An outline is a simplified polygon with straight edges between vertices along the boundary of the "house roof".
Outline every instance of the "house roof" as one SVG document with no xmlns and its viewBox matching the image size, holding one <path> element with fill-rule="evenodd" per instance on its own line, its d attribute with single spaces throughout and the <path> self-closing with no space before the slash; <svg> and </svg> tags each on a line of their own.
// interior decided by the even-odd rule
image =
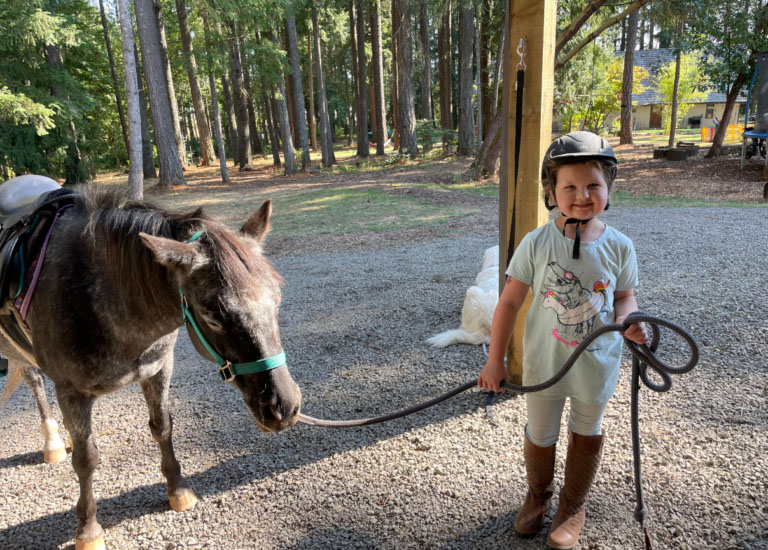
<svg viewBox="0 0 768 550">
<path fill-rule="evenodd" d="M 663 104 L 664 102 L 653 80 L 662 67 L 675 60 L 675 49 L 649 49 L 647 50 L 636 50 L 634 53 L 634 65 L 645 68 L 648 72 L 650 76 L 642 83 L 648 87 L 646 91 L 640 94 L 633 94 L 633 101 L 637 101 L 637 105 Z M 727 98 L 725 93 L 709 90 L 707 97 L 699 103 L 725 103 Z M 737 102 L 745 102 L 746 98 L 744 90 L 742 90 L 737 98 Z M 624 57 L 624 50 L 615 52 L 617 57 Z"/>
</svg>

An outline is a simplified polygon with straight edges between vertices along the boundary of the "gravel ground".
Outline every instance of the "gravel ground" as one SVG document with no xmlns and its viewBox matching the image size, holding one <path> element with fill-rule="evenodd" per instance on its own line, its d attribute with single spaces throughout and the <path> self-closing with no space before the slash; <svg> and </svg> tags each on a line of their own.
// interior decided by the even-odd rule
<svg viewBox="0 0 768 550">
<path fill-rule="evenodd" d="M 108 549 L 262 549 L 544 548 L 547 528 L 534 538 L 517 537 L 511 524 L 525 491 L 522 459 L 523 399 L 502 397 L 495 406 L 498 428 L 487 421 L 480 392 L 468 392 L 424 412 L 374 427 L 336 430 L 300 425 L 276 435 L 258 432 L 235 389 L 219 381 L 213 366 L 199 359 L 184 333 L 179 339 L 172 397 L 177 455 L 200 500 L 194 510 L 177 514 L 168 508 L 158 451 L 146 425 L 148 419 L 138 385 L 96 402 L 94 425 L 102 460 L 93 482 Z M 640 405 L 645 494 L 656 549 L 768 549 L 768 387 L 765 366 L 768 319 L 764 306 L 768 210 L 627 208 L 608 211 L 604 219 L 635 239 L 641 270 L 640 307 L 689 328 L 701 345 L 701 361 L 693 372 L 676 378 L 670 391 L 659 395 L 643 388 Z M 291 371 L 303 391 L 305 413 L 330 419 L 373 416 L 422 401 L 475 378 L 484 360 L 482 348 L 464 345 L 435 350 L 423 342 L 429 336 L 458 326 L 464 293 L 478 271 L 484 249 L 496 243 L 492 226 L 478 234 L 384 243 L 377 250 L 349 247 L 296 254 L 283 250 L 272 256 L 286 283 L 280 324 Z M 37 410 L 25 386 L 3 408 L 0 430 L 0 548 L 73 548 L 77 483 L 69 460 L 55 466 L 43 465 Z M 629 368 L 625 369 L 603 424 L 608 435 L 603 461 L 589 504 L 580 549 L 641 549 L 643 545 L 635 519 L 629 416 Z M 565 445 L 559 446 L 556 484 L 561 484 Z M 679 358 L 679 348 L 667 338 L 668 358 Z"/>
</svg>

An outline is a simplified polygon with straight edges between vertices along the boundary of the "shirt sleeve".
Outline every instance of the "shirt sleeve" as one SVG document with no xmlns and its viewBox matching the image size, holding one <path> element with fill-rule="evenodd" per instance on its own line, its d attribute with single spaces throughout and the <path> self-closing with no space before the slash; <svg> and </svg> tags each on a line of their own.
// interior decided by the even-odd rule
<svg viewBox="0 0 768 550">
<path fill-rule="evenodd" d="M 634 247 L 631 241 L 627 239 L 627 244 L 623 247 L 622 262 L 621 270 L 617 278 L 616 287 L 617 291 L 631 290 L 638 286 L 639 282 L 637 261 Z"/>
<path fill-rule="evenodd" d="M 534 250 L 533 241 L 531 237 L 531 233 L 527 233 L 523 238 L 515 251 L 507 269 L 506 274 L 530 286 L 532 285 L 534 274 L 534 259 L 533 254 Z"/>
</svg>

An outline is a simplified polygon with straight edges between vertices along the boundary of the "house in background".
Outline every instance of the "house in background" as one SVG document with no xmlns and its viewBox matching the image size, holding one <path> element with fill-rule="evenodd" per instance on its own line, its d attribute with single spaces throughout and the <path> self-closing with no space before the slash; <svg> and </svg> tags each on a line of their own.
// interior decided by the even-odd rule
<svg viewBox="0 0 768 550">
<path fill-rule="evenodd" d="M 662 112 L 663 100 L 654 82 L 656 76 L 662 67 L 675 60 L 675 51 L 671 49 L 655 49 L 651 50 L 635 50 L 634 55 L 634 65 L 645 68 L 650 76 L 642 83 L 649 87 L 645 92 L 633 95 L 633 130 L 662 129 Z M 713 115 L 717 115 L 718 119 L 722 121 L 726 100 L 726 94 L 710 90 L 705 100 L 701 102 L 693 103 L 686 115 L 678 124 L 678 128 L 714 128 Z M 740 119 L 743 122 L 747 99 L 743 91 L 737 99 L 731 114 L 731 118 L 728 124 L 739 124 Z M 607 124 L 610 128 L 611 119 L 618 117 L 617 113 L 609 117 Z M 624 52 L 620 51 L 615 54 L 623 58 Z"/>
</svg>

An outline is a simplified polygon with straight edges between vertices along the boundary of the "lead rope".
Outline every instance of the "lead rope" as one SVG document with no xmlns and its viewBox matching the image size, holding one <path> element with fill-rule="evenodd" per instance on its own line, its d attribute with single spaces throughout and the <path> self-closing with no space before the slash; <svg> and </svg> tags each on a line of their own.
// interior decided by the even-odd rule
<svg viewBox="0 0 768 550">
<path fill-rule="evenodd" d="M 673 386 L 669 374 L 683 374 L 692 370 L 698 361 L 699 355 L 698 345 L 688 332 L 675 323 L 638 311 L 627 316 L 624 323 L 604 325 L 591 333 L 578 345 L 561 369 L 550 379 L 540 384 L 526 386 L 503 382 L 504 389 L 519 393 L 527 393 L 541 391 L 552 386 L 562 379 L 573 366 L 579 357 L 597 337 L 609 332 L 626 330 L 630 324 L 644 322 L 651 327 L 650 343 L 640 346 L 624 337 L 624 343 L 633 356 L 631 414 L 634 473 L 637 501 L 634 517 L 641 524 L 646 550 L 653 549 L 647 525 L 647 511 L 643 500 L 640 455 L 638 399 L 641 380 L 651 391 L 666 392 Z M 349 420 L 323 420 L 300 413 L 298 421 L 309 425 L 334 428 L 358 427 L 381 423 L 406 416 L 433 406 L 477 386 L 477 381 L 473 380 L 448 392 L 423 403 L 378 417 Z M 656 358 L 655 353 L 660 341 L 660 327 L 664 327 L 679 335 L 686 343 L 690 350 L 690 360 L 681 367 L 672 367 Z M 648 376 L 649 367 L 663 380 L 660 384 L 654 383 Z"/>
<path fill-rule="evenodd" d="M 513 201 L 507 250 L 507 266 L 512 258 L 514 250 L 516 218 L 516 191 L 518 178 L 522 128 L 522 115 L 524 84 L 524 79 L 526 67 L 525 61 L 526 45 L 526 39 L 521 37 L 517 49 L 520 60 L 516 67 L 517 71 L 516 90 L 515 125 L 514 171 L 514 177 L 512 193 Z"/>
</svg>

